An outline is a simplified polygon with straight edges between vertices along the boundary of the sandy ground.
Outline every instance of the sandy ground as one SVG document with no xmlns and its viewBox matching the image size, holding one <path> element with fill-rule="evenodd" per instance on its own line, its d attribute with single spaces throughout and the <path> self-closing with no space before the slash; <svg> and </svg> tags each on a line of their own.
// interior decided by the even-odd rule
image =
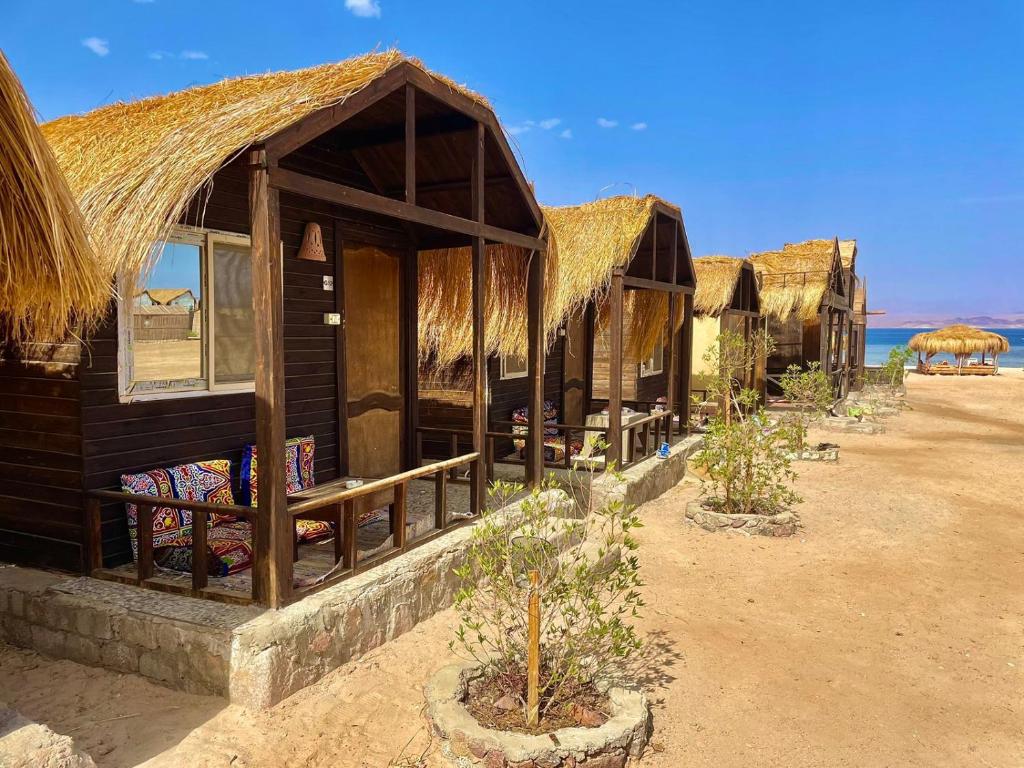
<svg viewBox="0 0 1024 768">
<path fill-rule="evenodd" d="M 641 625 L 650 638 L 645 682 L 654 702 L 654 743 L 639 765 L 643 768 L 684 766 L 1024 766 L 1024 376 L 1015 371 L 994 379 L 911 378 L 909 400 L 914 410 L 888 422 L 887 435 L 839 435 L 843 456 L 840 465 L 800 465 L 804 533 L 790 540 L 755 539 L 735 534 L 710 534 L 683 524 L 682 507 L 699 489 L 689 480 L 643 508 L 642 553 L 648 608 Z M 399 766 L 398 757 L 426 753 L 425 765 L 441 765 L 421 720 L 422 687 L 431 672 L 450 659 L 447 643 L 454 617 L 449 610 L 265 713 L 249 713 L 218 700 L 169 691 L 131 677 L 0 647 L 0 692 L 25 715 L 73 737 L 104 766 Z"/>
</svg>

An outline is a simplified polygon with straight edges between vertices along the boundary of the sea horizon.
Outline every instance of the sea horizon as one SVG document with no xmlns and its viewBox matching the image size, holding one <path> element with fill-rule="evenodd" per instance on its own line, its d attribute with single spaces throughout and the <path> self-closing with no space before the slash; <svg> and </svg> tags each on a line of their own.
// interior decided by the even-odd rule
<svg viewBox="0 0 1024 768">
<path fill-rule="evenodd" d="M 865 359 L 867 365 L 882 365 L 886 360 L 890 350 L 894 347 L 906 346 L 912 336 L 918 333 L 935 330 L 935 328 L 902 328 L 867 327 Z M 1010 344 L 1010 351 L 999 356 L 999 364 L 1001 368 L 1024 368 L 1024 328 L 984 328 L 1006 337 Z M 948 355 L 937 355 L 935 359 L 953 359 Z M 912 366 L 916 359 L 911 361 Z"/>
</svg>

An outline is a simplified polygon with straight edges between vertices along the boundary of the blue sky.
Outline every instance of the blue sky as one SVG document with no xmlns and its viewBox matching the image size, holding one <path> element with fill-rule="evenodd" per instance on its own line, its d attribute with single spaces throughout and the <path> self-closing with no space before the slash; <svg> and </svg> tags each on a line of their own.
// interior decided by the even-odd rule
<svg viewBox="0 0 1024 768">
<path fill-rule="evenodd" d="M 745 254 L 813 236 L 857 237 L 873 305 L 904 315 L 1024 312 L 1024 2 L 774 2 L 633 3 L 592 1 L 503 3 L 396 0 L 250 0 L 244 3 L 181 0 L 66 2 L 6 0 L 0 42 L 44 119 L 235 75 L 307 66 L 393 45 L 488 96 L 519 146 L 523 165 L 544 204 L 578 203 L 611 193 L 653 192 L 682 205 L 693 253 Z"/>
</svg>

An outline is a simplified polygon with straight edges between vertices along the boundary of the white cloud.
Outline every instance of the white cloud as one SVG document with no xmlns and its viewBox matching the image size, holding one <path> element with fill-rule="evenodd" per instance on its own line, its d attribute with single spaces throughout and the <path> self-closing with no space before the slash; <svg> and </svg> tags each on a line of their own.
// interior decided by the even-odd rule
<svg viewBox="0 0 1024 768">
<path fill-rule="evenodd" d="M 381 8 L 378 0 L 345 0 L 345 7 L 357 17 L 370 18 L 381 18 Z"/>
<path fill-rule="evenodd" d="M 561 118 L 549 118 L 540 121 L 539 126 L 544 130 L 549 130 L 561 124 Z"/>
<path fill-rule="evenodd" d="M 207 60 L 209 57 L 207 53 L 203 51 L 193 50 L 183 50 L 180 55 L 180 58 L 186 60 Z"/>
<path fill-rule="evenodd" d="M 596 121 L 597 125 L 603 128 L 613 128 L 618 126 L 618 121 L 609 119 L 603 117 L 599 117 Z"/>
<path fill-rule="evenodd" d="M 205 51 L 191 50 L 184 50 L 177 54 L 172 52 L 157 50 L 159 51 L 153 51 L 147 54 L 148 58 L 155 61 L 160 61 L 170 59 L 192 60 L 192 61 L 209 59 L 209 55 Z"/>
<path fill-rule="evenodd" d="M 163 51 L 152 51 L 147 55 L 149 59 L 157 61 L 164 60 L 162 59 L 173 57 L 173 54 Z"/>
<path fill-rule="evenodd" d="M 531 125 L 525 123 L 523 124 L 510 126 L 506 127 L 507 133 L 513 136 L 519 135 L 527 132 L 531 129 Z"/>
<path fill-rule="evenodd" d="M 648 128 L 648 124 L 645 122 L 636 122 L 631 125 L 631 129 L 635 131 L 643 131 Z"/>
<path fill-rule="evenodd" d="M 107 40 L 96 37 L 90 37 L 82 40 L 81 44 L 98 56 L 103 57 L 109 54 L 109 43 Z"/>
<path fill-rule="evenodd" d="M 563 139 L 572 139 L 573 135 L 572 130 L 567 128 L 562 131 L 559 135 Z"/>
</svg>

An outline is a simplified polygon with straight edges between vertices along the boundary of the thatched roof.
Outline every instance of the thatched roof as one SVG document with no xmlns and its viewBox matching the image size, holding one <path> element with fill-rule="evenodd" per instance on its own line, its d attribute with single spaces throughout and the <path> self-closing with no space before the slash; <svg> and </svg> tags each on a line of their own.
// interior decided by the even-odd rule
<svg viewBox="0 0 1024 768">
<path fill-rule="evenodd" d="M 148 288 L 137 295 L 148 294 L 151 299 L 158 304 L 164 305 L 168 304 L 178 298 L 187 294 L 193 297 L 191 289 L 185 288 Z"/>
<path fill-rule="evenodd" d="M 42 127 L 80 204 L 94 241 L 103 244 L 102 261 L 108 274 L 142 272 L 150 265 L 152 244 L 164 239 L 170 226 L 181 218 L 188 204 L 210 181 L 216 171 L 248 146 L 264 140 L 317 111 L 342 102 L 401 64 L 416 66 L 438 81 L 486 106 L 484 98 L 424 68 L 422 64 L 393 49 L 302 70 L 235 78 L 166 95 L 103 107 L 84 115 L 60 118 Z"/>
<path fill-rule="evenodd" d="M 88 239 L 85 224 L 52 152 L 37 125 L 34 110 L 6 58 L 0 52 L 0 347 L 6 341 L 19 346 L 32 341 L 59 342 L 97 320 L 106 309 L 111 287 L 99 266 Z"/>
<path fill-rule="evenodd" d="M 813 319 L 819 312 L 822 302 L 829 292 L 834 271 L 839 268 L 839 253 L 837 239 L 815 239 L 796 244 L 786 244 L 782 250 L 751 254 L 749 258 L 760 279 L 760 301 L 763 314 L 785 322 L 793 313 L 803 320 Z"/>
<path fill-rule="evenodd" d="M 696 281 L 694 297 L 694 310 L 696 314 L 714 317 L 719 316 L 731 304 L 742 273 L 744 259 L 720 255 L 712 255 L 693 259 Z"/>
<path fill-rule="evenodd" d="M 558 245 L 560 267 L 556 283 L 554 312 L 560 320 L 582 311 L 592 299 L 599 306 L 598 325 L 602 326 L 607 319 L 604 304 L 613 271 L 628 264 L 645 232 L 655 216 L 659 204 L 678 212 L 679 208 L 653 195 L 641 196 L 616 196 L 576 206 L 542 207 L 545 217 Z M 625 335 L 628 340 L 624 353 L 626 360 L 634 362 L 648 358 L 664 334 L 668 304 L 667 294 L 659 291 L 627 291 L 623 314 L 628 324 Z"/>
<path fill-rule="evenodd" d="M 956 324 L 934 331 L 919 333 L 911 338 L 908 345 L 913 351 L 926 353 L 929 357 L 940 352 L 961 356 L 980 353 L 997 355 L 1009 351 L 1009 341 L 1001 335 L 966 325 Z"/>
<path fill-rule="evenodd" d="M 839 240 L 838 245 L 842 268 L 845 269 L 855 270 L 857 253 L 857 243 L 856 239 L 850 239 L 848 240 Z"/>
<path fill-rule="evenodd" d="M 419 256 L 419 303 L 418 314 L 419 358 L 434 369 L 446 369 L 462 357 L 471 356 L 473 335 L 472 320 L 471 252 L 469 247 L 423 251 Z M 485 311 L 485 353 L 525 357 L 527 353 L 527 310 L 526 291 L 530 251 L 517 246 L 491 244 L 485 248 L 489 267 Z M 545 331 L 550 342 L 562 319 L 557 311 L 555 291 L 550 289 L 556 283 L 559 263 L 556 242 L 549 234 L 547 257 L 545 263 L 546 300 L 545 305 Z"/>
</svg>

